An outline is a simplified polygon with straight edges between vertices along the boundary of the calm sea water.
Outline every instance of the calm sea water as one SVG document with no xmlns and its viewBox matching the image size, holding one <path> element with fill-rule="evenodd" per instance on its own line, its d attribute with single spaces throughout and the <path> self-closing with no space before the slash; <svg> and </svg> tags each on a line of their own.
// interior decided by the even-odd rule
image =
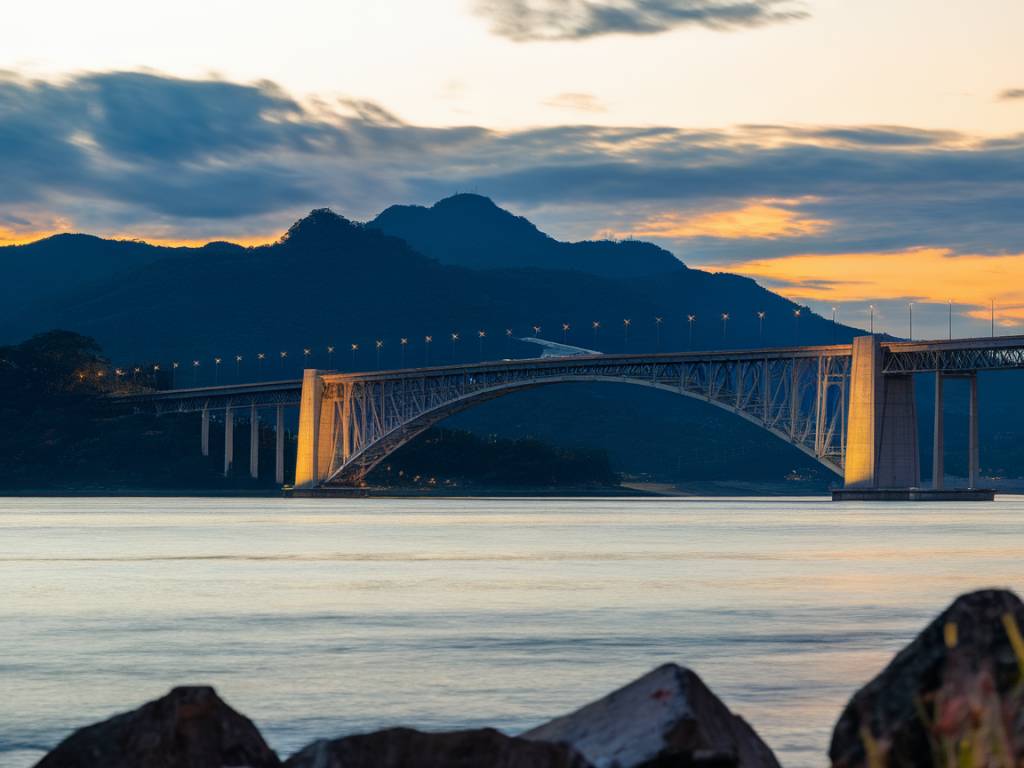
<svg viewBox="0 0 1024 768">
<path fill-rule="evenodd" d="M 0 767 L 28 766 L 73 729 L 160 696 L 177 683 L 208 683 L 253 720 L 283 757 L 311 740 L 402 723 L 434 730 L 488 724 L 516 732 L 596 698 L 667 660 L 693 667 L 731 707 L 749 720 L 789 766 L 821 766 L 834 720 L 847 698 L 959 592 L 995 585 L 1024 589 L 1024 500 L 968 505 L 837 505 L 821 500 L 508 499 L 454 500 L 0 499 Z"/>
</svg>

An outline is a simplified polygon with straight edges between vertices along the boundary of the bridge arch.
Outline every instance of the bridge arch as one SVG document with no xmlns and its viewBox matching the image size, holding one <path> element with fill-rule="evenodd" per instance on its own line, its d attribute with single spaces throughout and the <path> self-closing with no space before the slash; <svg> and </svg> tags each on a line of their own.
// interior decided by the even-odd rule
<svg viewBox="0 0 1024 768">
<path fill-rule="evenodd" d="M 430 427 L 458 413 L 511 394 L 559 384 L 586 383 L 632 384 L 702 401 L 748 421 L 793 446 L 838 475 L 843 476 L 839 422 L 843 409 L 841 392 L 822 391 L 822 387 L 805 386 L 805 373 L 820 382 L 821 361 L 810 360 L 804 370 L 796 364 L 779 376 L 774 388 L 771 383 L 771 363 L 762 359 L 749 366 L 731 364 L 688 371 L 665 372 L 654 368 L 637 371 L 606 371 L 568 370 L 534 378 L 480 382 L 470 375 L 461 381 L 462 387 L 442 387 L 444 395 L 424 400 L 422 390 L 411 392 L 396 380 L 389 392 L 386 381 L 327 375 L 320 388 L 319 423 L 313 426 L 318 435 L 304 434 L 300 420 L 300 446 L 295 487 L 326 485 L 360 486 L 369 472 L 394 451 L 416 438 Z M 828 418 L 828 400 L 834 401 L 830 423 L 831 435 L 827 437 L 820 432 Z"/>
</svg>

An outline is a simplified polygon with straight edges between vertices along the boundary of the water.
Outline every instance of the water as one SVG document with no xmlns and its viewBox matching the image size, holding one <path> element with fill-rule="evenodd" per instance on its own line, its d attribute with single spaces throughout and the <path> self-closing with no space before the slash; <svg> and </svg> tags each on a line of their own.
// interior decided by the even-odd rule
<svg viewBox="0 0 1024 768">
<path fill-rule="evenodd" d="M 0 767 L 28 766 L 73 729 L 155 698 L 177 683 L 208 683 L 255 722 L 282 756 L 315 739 L 403 723 L 434 730 L 488 724 L 515 732 L 564 713 L 669 660 L 692 666 L 732 709 L 746 716 L 788 766 L 820 766 L 835 718 L 848 697 L 958 593 L 984 586 L 1024 587 L 1023 499 L 964 505 L 836 505 L 824 500 L 530 499 L 524 500 L 6 499 L 0 510 Z"/>
</svg>

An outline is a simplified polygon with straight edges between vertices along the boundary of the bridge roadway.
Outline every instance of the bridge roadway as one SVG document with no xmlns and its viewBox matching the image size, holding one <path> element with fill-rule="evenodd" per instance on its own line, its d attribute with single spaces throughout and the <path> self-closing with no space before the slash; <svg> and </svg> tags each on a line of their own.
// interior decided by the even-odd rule
<svg viewBox="0 0 1024 768">
<path fill-rule="evenodd" d="M 169 390 L 117 396 L 137 409 L 151 408 L 160 413 L 202 412 L 202 451 L 208 455 L 210 412 L 224 411 L 226 474 L 233 464 L 233 419 L 239 409 L 250 410 L 250 472 L 255 478 L 258 465 L 258 416 L 261 409 L 276 409 L 277 443 L 276 479 L 283 483 L 283 408 L 300 407 L 296 487 L 349 486 L 362 484 L 368 472 L 394 450 L 440 420 L 476 404 L 517 391 L 557 383 L 596 381 L 638 384 L 698 399 L 751 421 L 798 448 L 844 478 L 847 489 L 918 488 L 920 479 L 913 378 L 916 373 L 937 373 L 933 488 L 942 489 L 944 423 L 942 415 L 942 380 L 961 376 L 971 381 L 969 486 L 975 488 L 978 480 L 977 414 L 977 371 L 1024 368 L 1024 336 L 910 342 L 882 341 L 876 336 L 864 336 L 850 344 L 657 354 L 605 354 L 525 359 L 395 370 L 349 373 L 306 370 L 303 379 Z"/>
</svg>

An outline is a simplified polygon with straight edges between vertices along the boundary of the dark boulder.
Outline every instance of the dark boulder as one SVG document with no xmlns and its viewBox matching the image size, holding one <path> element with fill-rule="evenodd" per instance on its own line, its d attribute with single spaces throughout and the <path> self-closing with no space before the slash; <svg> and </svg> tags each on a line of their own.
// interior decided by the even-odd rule
<svg viewBox="0 0 1024 768">
<path fill-rule="evenodd" d="M 1024 644 L 1020 634 L 1024 624 L 1024 606 L 1016 595 L 1006 590 L 984 590 L 961 596 L 936 619 L 875 678 L 855 694 L 842 713 L 834 729 L 829 755 L 836 768 L 952 765 L 969 766 L 1024 766 Z"/>
<path fill-rule="evenodd" d="M 407 728 L 394 728 L 368 734 L 356 735 L 329 741 L 323 740 L 310 744 L 285 762 L 286 768 L 589 768 L 585 760 L 563 745 L 537 743 L 508 736 L 490 728 L 441 733 L 426 733 Z"/>
<path fill-rule="evenodd" d="M 43 758 L 35 768 L 226 768 L 275 768 L 281 765 L 278 757 L 267 745 L 253 723 L 222 701 L 212 687 L 178 687 L 168 694 L 137 709 L 77 730 Z"/>
<path fill-rule="evenodd" d="M 523 734 L 522 738 L 571 745 L 597 768 L 651 768 L 663 766 L 735 766 L 743 768 L 775 768 L 779 765 L 771 750 L 745 721 L 731 712 L 692 671 L 669 663 L 658 668 L 613 693 L 582 708 Z"/>
</svg>

